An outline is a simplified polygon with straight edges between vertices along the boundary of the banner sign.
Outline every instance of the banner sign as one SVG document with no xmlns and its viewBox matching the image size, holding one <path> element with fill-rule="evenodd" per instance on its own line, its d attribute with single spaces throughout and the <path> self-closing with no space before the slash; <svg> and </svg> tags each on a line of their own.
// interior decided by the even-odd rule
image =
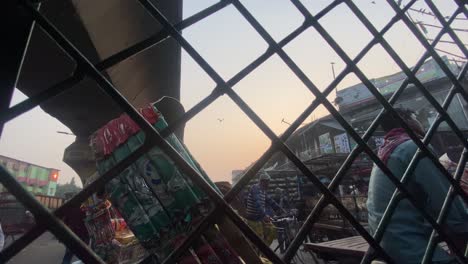
<svg viewBox="0 0 468 264">
<path fill-rule="evenodd" d="M 348 137 L 346 133 L 341 134 L 337 135 L 334 138 L 335 147 L 336 153 L 349 153 L 350 151 L 350 145 Z"/>
<path fill-rule="evenodd" d="M 331 153 L 333 153 L 333 148 L 330 136 L 330 133 L 327 133 L 320 135 L 319 138 L 320 149 L 322 154 Z"/>
</svg>

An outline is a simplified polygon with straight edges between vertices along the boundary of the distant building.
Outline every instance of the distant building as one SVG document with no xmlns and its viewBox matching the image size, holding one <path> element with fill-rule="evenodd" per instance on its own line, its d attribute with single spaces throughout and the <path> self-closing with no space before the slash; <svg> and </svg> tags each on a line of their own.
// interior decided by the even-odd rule
<svg viewBox="0 0 468 264">
<path fill-rule="evenodd" d="M 301 160 L 306 161 L 315 157 L 330 154 L 349 153 L 357 144 L 333 116 L 329 115 L 299 128 L 288 140 L 287 144 Z M 372 95 L 364 84 L 358 84 L 338 91 L 335 102 L 341 114 L 360 136 L 369 128 L 372 122 L 383 108 L 379 101 Z M 437 111 L 414 84 L 409 84 L 396 101 L 394 107 L 408 108 L 414 111 L 426 130 L 428 129 L 437 116 Z M 441 105 L 449 93 L 452 83 L 433 60 L 428 60 L 420 69 L 416 75 L 436 101 Z M 446 111 L 464 135 L 468 134 L 468 105 L 457 93 Z M 388 100 L 401 85 L 407 76 L 403 73 L 399 72 L 388 76 L 370 80 L 382 95 Z M 431 142 L 439 154 L 445 153 L 449 147 L 460 143 L 447 123 L 443 122 L 439 126 Z M 377 149 L 383 142 L 384 132 L 378 127 L 367 144 L 373 149 Z M 269 167 L 273 164 L 280 166 L 289 163 L 285 156 L 276 154 L 264 167 Z M 458 75 L 461 69 L 449 62 L 444 56 L 443 58 L 447 65 L 454 74 Z M 465 80 L 462 84 L 466 91 L 468 86 Z"/>
<path fill-rule="evenodd" d="M 336 102 L 341 113 L 357 132 L 361 135 L 365 132 L 382 108 L 382 106 L 368 90 L 363 84 L 358 84 L 338 92 Z M 434 60 L 427 60 L 416 74 L 416 76 L 438 103 L 442 105 L 448 95 L 453 84 Z M 405 90 L 395 102 L 394 107 L 408 108 L 414 111 L 424 127 L 427 130 L 435 119 L 438 113 L 432 105 L 415 85 L 410 83 Z M 468 130 L 468 109 L 467 102 L 458 94 L 456 94 L 449 105 L 447 112 L 451 118 L 462 132 L 466 135 Z M 445 153 L 450 146 L 461 144 L 445 121 L 439 125 L 431 143 L 439 154 Z M 394 74 L 371 80 L 371 81 L 383 96 L 388 100 L 392 96 L 405 80 L 406 76 L 402 71 Z M 454 63 L 450 63 L 446 57 L 442 57 L 445 63 L 455 76 L 459 75 L 461 68 Z M 377 130 L 371 143 L 377 148 L 382 141 L 383 131 Z M 463 88 L 467 91 L 468 85 L 465 78 L 461 83 Z M 354 146 L 350 138 L 349 142 Z"/>
<path fill-rule="evenodd" d="M 328 115 L 303 126 L 296 130 L 291 137 L 287 140 L 286 144 L 323 183 L 328 183 L 356 144 L 349 134 L 332 116 Z M 335 103 L 344 118 L 360 136 L 364 134 L 383 107 L 369 91 L 364 84 L 358 84 L 338 91 Z M 297 194 L 293 190 L 294 182 L 298 182 L 303 186 L 311 186 L 310 182 L 284 154 L 278 152 L 264 165 L 264 169 L 269 171 L 279 183 L 287 182 L 293 197 L 300 197 L 301 193 Z M 440 105 L 441 105 L 449 93 L 452 83 L 433 60 L 427 60 L 417 73 L 416 76 Z M 434 108 L 414 84 L 409 84 L 393 106 L 407 108 L 415 112 L 426 130 L 436 118 L 437 112 Z M 372 162 L 367 155 L 361 154 L 355 161 L 341 183 L 348 185 L 355 185 L 366 186 L 368 181 Z M 439 156 L 452 147 L 461 143 L 447 123 L 443 122 L 439 126 L 430 143 Z M 456 94 L 447 110 L 450 116 L 464 135 L 468 136 L 468 104 Z M 383 96 L 388 100 L 401 85 L 407 76 L 403 73 L 399 72 L 388 76 L 370 80 Z M 384 132 L 378 127 L 367 143 L 375 151 L 383 142 Z M 446 64 L 456 76 L 460 73 L 460 68 L 443 57 Z M 466 80 L 461 84 L 466 91 L 468 84 Z M 299 180 L 293 180 L 295 175 Z"/>
<path fill-rule="evenodd" d="M 40 166 L 23 161 L 0 155 L 0 165 L 7 169 L 25 189 L 34 194 L 41 194 L 43 195 L 54 196 L 56 192 L 57 182 L 59 174 L 59 170 L 57 169 Z M 7 192 L 6 188 L 0 185 L 0 192 Z"/>
</svg>

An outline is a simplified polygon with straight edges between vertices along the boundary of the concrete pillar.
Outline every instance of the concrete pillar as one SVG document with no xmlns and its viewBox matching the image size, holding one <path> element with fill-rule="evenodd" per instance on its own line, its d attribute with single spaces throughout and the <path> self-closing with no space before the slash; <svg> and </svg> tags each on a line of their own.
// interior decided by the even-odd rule
<svg viewBox="0 0 468 264">
<path fill-rule="evenodd" d="M 159 32 L 161 27 L 137 1 L 119 0 L 74 0 L 70 1 L 50 0 L 41 4 L 41 11 L 80 51 L 91 63 L 96 63 Z M 72 167 L 83 181 L 94 173 L 95 165 L 88 141 L 90 135 L 109 121 L 121 114 L 121 110 L 97 85 L 93 80 L 87 78 L 71 89 L 41 104 L 43 110 L 63 123 L 78 137 L 65 151 L 63 160 Z M 181 49 L 174 40 L 169 38 L 161 43 L 134 56 L 114 66 L 103 73 L 115 86 L 136 108 L 156 101 L 165 95 L 180 99 L 180 77 Z M 73 60 L 40 29 L 36 27 L 33 32 L 17 87 L 28 96 L 33 96 L 71 75 L 76 65 Z M 170 1 L 154 1 L 156 5 L 173 24 L 182 20 L 182 0 L 172 0 Z M 5 99 L 10 96 L 6 95 L 0 99 Z"/>
<path fill-rule="evenodd" d="M 77 137 L 74 143 L 73 143 L 65 149 L 64 154 L 63 161 L 76 171 L 79 176 L 83 184 L 84 185 L 88 178 L 94 174 L 97 171 L 96 166 L 96 161 L 93 153 L 89 145 L 89 141 L 87 137 Z"/>
<path fill-rule="evenodd" d="M 180 48 L 174 40 L 169 39 L 124 61 L 107 70 L 107 74 L 116 88 L 136 107 L 140 107 L 157 100 L 164 96 L 169 96 L 180 99 L 180 69 L 181 53 Z M 106 58 L 160 31 L 161 27 L 137 1 L 119 0 L 74 0 L 73 4 L 101 60 Z M 76 141 L 65 150 L 64 161 L 72 167 L 78 174 L 83 182 L 96 172 L 96 167 L 94 157 L 89 146 L 89 141 L 87 137 L 77 137 Z M 165 1 L 157 5 L 166 16 L 174 23 L 182 20 L 182 0 L 175 1 Z"/>
<path fill-rule="evenodd" d="M 137 107 L 153 102 L 164 96 L 169 96 L 180 99 L 180 71 L 181 49 L 174 39 L 169 38 L 163 42 L 128 59 L 111 68 L 107 72 L 116 88 L 130 101 Z M 150 15 L 138 1 L 118 0 L 74 0 L 73 3 L 93 43 L 100 58 L 104 59 L 132 45 L 149 37 L 162 29 L 158 22 Z M 173 24 L 182 19 L 182 0 L 172 0 L 170 1 L 159 1 L 154 3 Z"/>
</svg>

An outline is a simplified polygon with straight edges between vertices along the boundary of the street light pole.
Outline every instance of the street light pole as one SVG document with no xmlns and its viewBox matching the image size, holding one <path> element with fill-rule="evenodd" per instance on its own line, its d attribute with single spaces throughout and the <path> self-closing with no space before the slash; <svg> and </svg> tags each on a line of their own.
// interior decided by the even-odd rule
<svg viewBox="0 0 468 264">
<path fill-rule="evenodd" d="M 332 69 L 333 78 L 336 79 L 334 68 L 334 64 L 336 64 L 334 62 L 330 62 Z"/>
<path fill-rule="evenodd" d="M 58 134 L 70 135 L 71 136 L 77 136 L 72 133 L 61 131 L 57 131 Z"/>
<path fill-rule="evenodd" d="M 332 72 L 334 80 L 336 79 L 335 71 L 334 68 L 335 62 L 330 62 L 332 70 Z M 338 88 L 337 90 L 338 85 L 335 86 L 335 91 L 337 97 L 338 92 Z"/>
<path fill-rule="evenodd" d="M 286 124 L 291 125 L 291 123 L 290 123 L 286 121 L 285 121 L 284 117 L 281 121 L 281 122 Z"/>
</svg>

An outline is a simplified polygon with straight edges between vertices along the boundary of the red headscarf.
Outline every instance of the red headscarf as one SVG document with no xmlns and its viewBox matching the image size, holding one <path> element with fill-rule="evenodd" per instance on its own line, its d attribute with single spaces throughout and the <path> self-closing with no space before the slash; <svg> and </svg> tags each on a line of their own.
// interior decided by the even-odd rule
<svg viewBox="0 0 468 264">
<path fill-rule="evenodd" d="M 386 164 L 390 156 L 393 152 L 396 147 L 410 139 L 410 138 L 403 128 L 394 128 L 387 133 L 384 138 L 384 144 L 379 148 L 378 155 L 381 160 Z"/>
</svg>

